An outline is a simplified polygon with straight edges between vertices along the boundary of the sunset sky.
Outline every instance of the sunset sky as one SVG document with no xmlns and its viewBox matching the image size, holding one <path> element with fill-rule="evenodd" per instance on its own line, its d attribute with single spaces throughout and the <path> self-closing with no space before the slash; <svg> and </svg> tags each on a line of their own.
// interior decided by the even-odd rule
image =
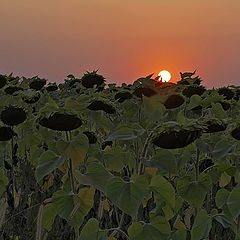
<svg viewBox="0 0 240 240">
<path fill-rule="evenodd" d="M 203 85 L 209 88 L 231 85 L 240 85 L 240 0 L 203 0 L 199 1 L 187 0 L 55 0 L 0 0 L 0 74 L 13 74 L 20 76 L 31 77 L 37 75 L 52 82 L 63 82 L 65 77 L 71 73 L 80 78 L 85 72 L 97 69 L 106 79 L 107 83 L 131 83 L 138 78 L 146 76 L 154 72 L 158 74 L 160 70 L 166 69 L 171 72 L 173 82 L 178 81 L 180 76 L 179 72 L 193 71 L 197 68 L 197 73 L 203 80 Z"/>
</svg>

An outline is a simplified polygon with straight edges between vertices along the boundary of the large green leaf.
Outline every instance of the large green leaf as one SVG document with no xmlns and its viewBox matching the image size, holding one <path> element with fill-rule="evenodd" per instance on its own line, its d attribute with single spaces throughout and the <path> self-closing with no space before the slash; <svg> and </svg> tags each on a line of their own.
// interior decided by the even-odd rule
<svg viewBox="0 0 240 240">
<path fill-rule="evenodd" d="M 218 208 L 222 208 L 226 203 L 230 193 L 228 190 L 224 189 L 222 189 L 218 190 L 218 191 L 215 198 L 216 205 Z"/>
<path fill-rule="evenodd" d="M 232 226 L 232 223 L 225 215 L 221 214 L 216 214 L 213 218 L 221 224 L 223 224 L 221 225 L 225 228 L 228 228 Z"/>
<path fill-rule="evenodd" d="M 78 240 L 107 240 L 107 231 L 99 231 L 99 223 L 97 219 L 93 218 L 90 218 L 87 223 L 83 228 L 79 237 Z"/>
<path fill-rule="evenodd" d="M 132 140 L 137 138 L 142 135 L 146 131 L 141 126 L 136 123 L 133 124 L 129 123 L 127 124 L 119 124 L 115 130 L 108 136 L 107 141 L 118 140 Z"/>
<path fill-rule="evenodd" d="M 90 111 L 89 116 L 90 114 L 90 119 L 92 119 L 93 123 L 93 129 L 98 130 L 105 132 L 105 134 L 109 134 L 110 130 L 111 129 L 113 124 L 112 123 L 110 119 L 106 117 L 106 116 L 103 111 Z"/>
<path fill-rule="evenodd" d="M 185 240 L 187 235 L 186 227 L 182 220 L 182 217 L 179 215 L 177 215 L 177 217 L 175 221 L 173 227 L 178 230 L 174 232 L 172 232 L 171 237 L 170 239 L 173 240 Z"/>
<path fill-rule="evenodd" d="M 171 232 L 170 226 L 168 222 L 164 217 L 159 216 L 153 218 L 150 224 L 146 224 L 143 226 L 139 223 L 138 222 L 134 222 L 128 229 L 128 233 L 130 238 L 130 240 L 168 240 Z"/>
<path fill-rule="evenodd" d="M 88 142 L 88 138 L 84 134 L 80 134 L 82 135 L 79 135 L 77 140 L 74 140 L 69 143 L 66 148 L 63 154 L 65 156 L 68 158 L 71 158 L 73 168 L 76 169 L 80 166 L 79 165 L 84 163 L 84 160 L 89 146 Z"/>
<path fill-rule="evenodd" d="M 98 162 L 90 162 L 87 166 L 87 170 L 86 174 L 82 174 L 79 170 L 75 170 L 74 172 L 74 176 L 75 176 L 79 183 L 96 187 L 98 189 L 104 192 L 106 192 L 106 185 L 113 177 L 104 167 L 103 165 Z"/>
<path fill-rule="evenodd" d="M 149 217 L 151 218 L 150 221 L 151 225 L 157 229 L 163 234 L 165 235 L 169 235 L 171 232 L 171 228 L 169 223 L 164 217 L 160 216 L 152 216 L 154 217 Z"/>
<path fill-rule="evenodd" d="M 126 182 L 120 178 L 119 177 L 115 177 L 110 180 L 106 185 L 106 195 L 119 209 L 128 214 L 134 218 L 135 218 L 136 214 L 141 203 L 144 198 L 144 197 L 148 196 L 149 190 L 149 186 L 147 177 L 145 175 L 141 175 L 134 181 Z"/>
<path fill-rule="evenodd" d="M 176 159 L 177 165 L 177 169 L 180 170 L 185 167 L 185 166 L 189 161 L 190 163 L 191 157 L 191 153 L 190 151 L 186 149 L 187 150 L 184 150 L 182 154 Z"/>
<path fill-rule="evenodd" d="M 35 132 L 30 133 L 32 134 L 27 134 L 24 138 L 23 144 L 24 148 L 26 145 L 27 148 L 31 147 L 35 145 L 39 145 L 40 144 L 42 139 L 40 135 Z M 24 145 L 25 143 L 25 146 Z"/>
<path fill-rule="evenodd" d="M 206 139 L 199 138 L 201 139 L 197 139 L 195 142 L 195 144 L 200 151 L 200 152 L 209 154 L 210 153 L 213 151 L 213 146 L 206 141 L 204 140 Z"/>
<path fill-rule="evenodd" d="M 236 218 L 240 215 L 240 200 L 239 202 L 240 196 L 240 187 L 239 185 L 233 189 L 230 193 L 227 200 L 227 205 L 233 217 Z"/>
<path fill-rule="evenodd" d="M 56 149 L 59 154 L 63 154 L 65 150 L 69 144 L 68 142 L 62 139 L 59 139 L 56 143 Z"/>
<path fill-rule="evenodd" d="M 220 141 L 216 143 L 215 147 L 214 148 L 212 154 L 213 152 L 213 157 L 218 160 L 223 159 L 230 153 L 235 151 L 237 146 L 237 143 L 232 143 L 231 141 L 223 139 L 223 140 Z"/>
<path fill-rule="evenodd" d="M 80 189 L 78 195 L 73 197 L 74 204 L 74 208 L 69 218 L 69 224 L 75 228 L 79 228 L 83 222 L 84 218 L 92 207 L 93 207 L 93 199 L 95 191 L 95 190 L 93 187 L 89 188 L 85 187 Z"/>
<path fill-rule="evenodd" d="M 190 101 L 188 105 L 189 108 L 192 109 L 196 107 L 201 106 L 202 102 L 202 98 L 198 95 L 195 94 L 191 96 Z"/>
<path fill-rule="evenodd" d="M 190 203 L 192 206 L 197 207 L 201 207 L 207 192 L 209 189 L 211 185 L 211 181 L 209 176 L 206 174 L 201 174 L 199 177 L 199 181 L 191 181 L 187 178 L 183 178 L 178 180 L 177 183 L 177 190 L 181 197 Z"/>
<path fill-rule="evenodd" d="M 130 240 L 134 240 L 139 239 L 138 237 L 140 236 L 143 230 L 143 227 L 141 223 L 137 222 L 133 222 L 129 227 L 128 229 L 128 233 L 130 238 Z"/>
<path fill-rule="evenodd" d="M 178 229 L 177 231 L 173 232 L 170 239 L 173 240 L 186 240 L 187 233 L 185 229 Z"/>
<path fill-rule="evenodd" d="M 197 147 L 200 151 L 200 152 L 204 153 L 209 154 L 213 152 L 217 143 L 222 141 L 224 139 L 219 135 L 210 135 L 210 137 L 207 133 L 207 135 L 202 135 L 202 137 L 201 138 L 196 140 L 195 143 Z"/>
<path fill-rule="evenodd" d="M 159 169 L 163 174 L 166 173 L 171 173 L 175 174 L 177 173 L 177 169 L 176 158 L 174 154 L 170 151 L 165 149 L 157 149 L 156 154 L 152 157 L 150 161 L 144 161 L 144 165 L 151 167 L 155 167 Z"/>
<path fill-rule="evenodd" d="M 212 219 L 203 208 L 199 213 L 198 213 L 193 225 L 191 232 L 191 239 L 194 240 L 199 240 L 207 238 L 212 227 Z"/>
<path fill-rule="evenodd" d="M 223 108 L 221 104 L 219 103 L 212 103 L 212 111 L 215 115 L 217 118 L 222 119 L 226 117 L 226 113 Z"/>
<path fill-rule="evenodd" d="M 55 208 L 55 210 L 59 216 L 67 220 L 70 215 L 70 214 L 72 211 L 74 206 L 73 201 L 73 195 L 69 193 L 62 190 L 58 190 L 60 191 L 56 191 L 53 195 L 53 199 L 52 201 Z"/>
<path fill-rule="evenodd" d="M 166 110 L 165 106 L 163 104 L 163 98 L 158 95 L 150 97 L 148 97 L 142 96 L 143 102 L 143 112 L 145 113 L 144 115 L 147 119 L 148 121 L 153 122 L 157 121 L 162 119 L 163 115 Z"/>
<path fill-rule="evenodd" d="M 230 211 L 228 206 L 227 203 L 222 207 L 223 213 L 228 219 L 233 220 L 234 220 L 234 218 Z"/>
<path fill-rule="evenodd" d="M 39 182 L 42 178 L 50 173 L 54 170 L 58 168 L 59 166 L 63 164 L 66 159 L 66 157 L 64 156 L 58 156 L 57 154 L 50 150 L 47 150 L 41 154 L 39 163 L 37 167 L 36 168 L 35 174 L 37 182 Z"/>
<path fill-rule="evenodd" d="M 156 197 L 165 200 L 166 204 L 168 204 L 173 210 L 175 207 L 175 190 L 171 184 L 163 177 L 160 175 L 155 175 L 151 180 L 150 189 L 154 192 Z"/>
<path fill-rule="evenodd" d="M 55 209 L 55 205 L 52 203 L 50 203 L 46 205 L 45 204 L 43 212 L 42 223 L 43 227 L 47 229 L 47 231 L 51 231 L 53 223 L 54 223 L 55 218 L 57 214 L 57 213 Z"/>
<path fill-rule="evenodd" d="M 106 148 L 106 149 L 103 156 L 105 164 L 106 164 L 106 168 L 110 170 L 119 171 L 126 165 L 129 165 L 131 169 L 132 168 L 133 168 L 135 163 L 135 159 L 131 152 L 122 150 L 124 149 L 119 146 L 115 146 L 117 147 L 110 148 Z"/>
</svg>

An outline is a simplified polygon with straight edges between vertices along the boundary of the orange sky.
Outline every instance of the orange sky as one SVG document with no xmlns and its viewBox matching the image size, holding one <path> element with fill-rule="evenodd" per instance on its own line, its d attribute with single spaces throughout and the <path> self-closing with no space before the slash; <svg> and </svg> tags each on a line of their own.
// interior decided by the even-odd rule
<svg viewBox="0 0 240 240">
<path fill-rule="evenodd" d="M 80 78 L 87 71 L 91 71 L 99 68 L 99 73 L 106 77 L 107 83 L 131 83 L 140 77 L 146 76 L 154 72 L 157 74 L 161 69 L 167 69 L 172 73 L 173 81 L 179 80 L 179 72 L 197 70 L 198 75 L 203 79 L 203 84 L 209 88 L 231 85 L 240 85 L 238 73 L 240 62 L 240 0 L 203 0 L 199 1 L 185 0 L 53 0 L 0 0 L 0 74 L 8 74 L 12 72 L 16 75 L 30 77 L 37 75 L 46 78 L 50 81 L 62 82 L 66 76 L 71 73 Z"/>
</svg>

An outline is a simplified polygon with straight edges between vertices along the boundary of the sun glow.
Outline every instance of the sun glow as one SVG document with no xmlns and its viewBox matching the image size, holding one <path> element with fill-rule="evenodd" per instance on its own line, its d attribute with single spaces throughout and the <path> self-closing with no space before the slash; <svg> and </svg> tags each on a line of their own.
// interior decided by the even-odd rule
<svg viewBox="0 0 240 240">
<path fill-rule="evenodd" d="M 167 70 L 164 70 L 160 71 L 158 75 L 159 77 L 159 81 L 166 82 L 167 82 L 171 79 L 171 75 L 170 72 L 167 71 Z"/>
</svg>

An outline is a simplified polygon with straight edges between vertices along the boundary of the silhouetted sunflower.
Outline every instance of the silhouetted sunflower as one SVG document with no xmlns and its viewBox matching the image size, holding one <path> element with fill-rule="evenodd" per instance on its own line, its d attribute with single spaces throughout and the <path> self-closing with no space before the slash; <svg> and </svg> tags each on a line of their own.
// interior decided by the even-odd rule
<svg viewBox="0 0 240 240">
<path fill-rule="evenodd" d="M 74 115 L 71 115 L 62 113 L 58 113 L 56 112 L 47 118 L 45 117 L 44 117 L 38 120 L 40 125 L 53 130 L 62 131 L 70 131 L 75 129 L 81 126 L 82 125 L 82 121 L 81 120 L 78 116 Z"/>
<path fill-rule="evenodd" d="M 240 126 L 237 126 L 236 128 L 231 131 L 231 136 L 237 140 L 240 140 Z"/>
<path fill-rule="evenodd" d="M 143 95 L 147 97 L 151 97 L 157 94 L 157 92 L 150 88 L 146 87 L 138 87 L 140 88 L 136 88 L 133 93 L 133 95 L 137 96 L 138 98 L 142 98 L 142 94 Z"/>
<path fill-rule="evenodd" d="M 223 88 L 218 89 L 218 92 L 219 94 L 224 96 L 226 100 L 229 100 L 233 98 L 235 93 L 234 92 L 234 91 L 226 87 L 221 87 Z"/>
<path fill-rule="evenodd" d="M 190 98 L 191 96 L 195 94 L 201 96 L 204 92 L 206 90 L 205 87 L 201 86 L 189 86 L 185 88 L 182 92 L 183 95 Z"/>
<path fill-rule="evenodd" d="M 46 83 L 46 79 L 34 78 L 34 80 L 33 78 L 29 84 L 29 87 L 32 89 L 37 90 L 37 91 L 42 89 Z"/>
<path fill-rule="evenodd" d="M 222 108 L 226 111 L 230 109 L 231 105 L 229 102 L 225 101 L 220 101 L 219 103 L 221 104 Z"/>
<path fill-rule="evenodd" d="M 120 92 L 118 93 L 114 96 L 115 100 L 119 100 L 117 101 L 121 103 L 128 99 L 131 99 L 133 96 L 130 92 L 126 91 L 124 92 Z"/>
<path fill-rule="evenodd" d="M 95 100 L 93 101 L 92 101 L 90 105 L 87 108 L 90 110 L 96 111 L 98 110 L 102 110 L 107 113 L 112 114 L 116 113 L 116 112 L 115 108 L 111 105 L 99 100 Z"/>
<path fill-rule="evenodd" d="M 9 140 L 15 135 L 13 131 L 10 127 L 0 127 L 0 141 L 7 141 Z"/>
<path fill-rule="evenodd" d="M 103 150 L 108 146 L 112 147 L 113 142 L 111 141 L 107 141 L 103 142 L 103 143 L 101 147 L 102 147 L 102 151 Z"/>
<path fill-rule="evenodd" d="M 0 75 L 0 89 L 6 85 L 7 81 L 7 77 L 4 75 Z"/>
<path fill-rule="evenodd" d="M 6 88 L 4 89 L 6 90 L 4 90 L 7 94 L 12 95 L 16 92 L 22 90 L 23 90 L 23 88 L 15 86 L 10 86 Z"/>
<path fill-rule="evenodd" d="M 205 126 L 206 124 L 206 130 L 205 128 L 204 132 L 209 133 L 219 132 L 222 131 L 226 130 L 227 126 L 222 120 L 216 119 L 212 118 L 214 119 L 208 119 L 204 121 Z"/>
<path fill-rule="evenodd" d="M 158 132 L 155 132 L 152 142 L 155 145 L 162 148 L 168 149 L 172 149 L 181 148 L 186 146 L 190 144 L 200 137 L 202 133 L 202 129 L 200 127 L 190 126 L 186 127 L 175 124 L 169 123 L 171 124 L 165 123 L 166 129 L 162 128 L 162 130 Z"/>
<path fill-rule="evenodd" d="M 86 131 L 84 131 L 83 134 L 87 136 L 89 143 L 90 144 L 95 144 L 97 142 L 97 138 L 94 132 Z"/>
<path fill-rule="evenodd" d="M 97 88 L 101 86 L 105 82 L 105 78 L 101 75 L 97 74 L 97 71 L 92 71 L 94 72 L 88 72 L 85 74 L 84 75 L 81 79 L 82 85 L 87 88 L 93 88 L 95 84 L 96 86 L 97 84 Z"/>
<path fill-rule="evenodd" d="M 184 102 L 185 101 L 183 97 L 181 95 L 173 94 L 174 95 L 170 95 L 164 103 L 164 105 L 166 108 L 167 109 L 177 108 L 177 107 L 181 106 Z"/>
<path fill-rule="evenodd" d="M 57 87 L 56 83 L 52 84 L 48 84 L 48 86 L 46 86 L 46 90 L 49 92 L 55 91 L 58 90 L 58 85 Z"/>
<path fill-rule="evenodd" d="M 5 107 L 3 111 L 1 113 L 1 118 L 2 122 L 6 124 L 7 125 L 12 126 L 17 125 L 25 121 L 27 117 L 26 113 L 23 108 L 10 106 L 9 107 Z"/>
</svg>

